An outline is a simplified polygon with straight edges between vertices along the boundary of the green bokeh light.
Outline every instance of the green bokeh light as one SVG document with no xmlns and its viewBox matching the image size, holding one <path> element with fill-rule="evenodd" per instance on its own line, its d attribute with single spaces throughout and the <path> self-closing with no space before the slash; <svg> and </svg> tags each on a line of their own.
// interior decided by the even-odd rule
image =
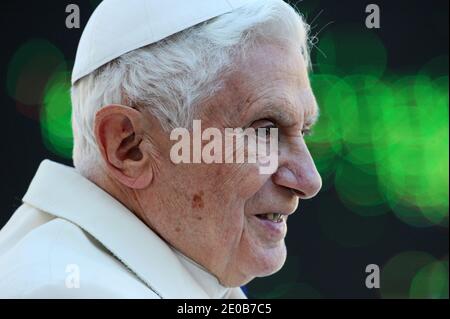
<svg viewBox="0 0 450 319">
<path fill-rule="evenodd" d="M 397 217 L 410 225 L 419 227 L 435 225 L 448 226 L 448 164 L 449 160 L 448 145 L 448 76 L 441 76 L 434 79 L 424 73 L 417 76 L 391 77 L 385 81 L 370 75 L 359 74 L 342 77 L 326 74 L 313 74 L 310 78 L 320 109 L 320 119 L 313 131 L 313 136 L 307 138 L 307 142 L 327 190 L 334 184 L 330 181 L 335 173 L 334 185 L 340 198 L 346 207 L 355 212 L 367 216 L 386 213 L 390 207 Z"/>
<path fill-rule="evenodd" d="M 387 55 L 386 50 L 382 42 L 374 32 L 369 32 L 359 26 L 340 26 L 332 25 L 325 34 L 321 36 L 316 50 L 314 50 L 318 70 L 322 73 L 344 76 L 357 74 L 370 75 L 379 78 L 383 75 L 387 64 Z"/>
<path fill-rule="evenodd" d="M 377 161 L 377 168 L 380 178 L 381 187 L 385 193 L 394 212 L 400 219 L 413 226 L 427 226 L 435 224 L 444 224 L 448 216 L 448 97 L 448 90 L 444 93 L 442 89 L 438 90 L 432 82 L 423 77 L 410 77 L 402 78 L 392 84 L 396 101 L 395 105 L 388 105 L 382 109 L 382 120 L 378 122 L 378 128 L 386 133 L 383 139 L 377 140 L 377 157 L 382 160 Z M 440 80 L 445 84 L 445 78 Z"/>
<path fill-rule="evenodd" d="M 14 54 L 8 66 L 7 77 L 7 91 L 9 96 L 22 104 L 27 106 L 40 105 L 42 99 L 45 86 L 53 73 L 66 69 L 66 63 L 63 55 L 60 50 L 47 40 L 43 39 L 32 39 L 23 44 Z"/>
<path fill-rule="evenodd" d="M 43 106 L 41 112 L 41 130 L 44 142 L 47 148 L 56 154 L 63 157 L 68 158 L 72 157 L 73 138 L 71 124 L 71 112 L 70 89 L 70 72 L 56 72 L 47 84 L 43 101 Z"/>
<path fill-rule="evenodd" d="M 320 118 L 313 130 L 313 135 L 307 137 L 308 146 L 313 157 L 318 170 L 323 180 L 323 189 L 333 186 L 331 177 L 335 170 L 339 161 L 339 157 L 342 150 L 342 144 L 338 122 L 334 120 L 332 112 L 334 108 L 334 103 L 329 104 L 328 95 L 331 89 L 341 81 L 338 77 L 326 75 L 311 75 L 311 82 L 317 101 L 320 106 Z"/>
<path fill-rule="evenodd" d="M 366 172 L 370 169 L 362 170 L 360 167 L 345 161 L 341 161 L 335 176 L 335 187 L 340 199 L 344 205 L 355 213 L 365 216 L 371 216 L 383 214 L 389 211 L 389 207 L 385 203 L 386 200 L 383 194 L 378 187 L 378 178 L 375 172 L 371 174 Z"/>
<path fill-rule="evenodd" d="M 449 273 L 448 260 L 446 261 L 438 261 L 430 263 L 419 270 L 413 278 L 410 288 L 410 298 L 419 299 L 449 299 Z"/>
<path fill-rule="evenodd" d="M 388 299 L 402 299 L 409 298 L 411 285 L 418 271 L 427 265 L 435 261 L 435 258 L 428 253 L 416 251 L 407 251 L 399 254 L 390 259 L 381 269 L 380 288 L 381 297 Z"/>
<path fill-rule="evenodd" d="M 357 98 L 357 116 L 353 116 L 347 121 L 354 120 L 354 127 L 350 134 L 346 140 L 347 144 L 353 148 L 358 149 L 359 146 L 367 146 L 374 147 L 374 144 L 381 139 L 383 139 L 386 133 L 379 130 L 378 126 L 382 120 L 382 113 L 383 109 L 390 108 L 395 104 L 394 95 L 391 88 L 385 83 L 370 75 L 354 75 L 345 77 L 345 80 L 353 89 Z M 364 164 L 372 163 L 376 160 L 370 152 L 366 154 L 369 157 L 356 157 L 354 163 L 357 164 L 361 163 Z M 343 118 L 347 112 L 343 109 L 344 113 Z"/>
</svg>

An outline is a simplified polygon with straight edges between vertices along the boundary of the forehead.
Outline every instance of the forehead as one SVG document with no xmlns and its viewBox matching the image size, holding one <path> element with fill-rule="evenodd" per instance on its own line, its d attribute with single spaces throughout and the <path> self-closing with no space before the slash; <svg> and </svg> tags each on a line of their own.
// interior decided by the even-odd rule
<svg viewBox="0 0 450 319">
<path fill-rule="evenodd" d="M 242 118 L 249 116 L 255 112 L 275 112 L 279 117 L 288 119 L 292 122 L 305 120 L 314 121 L 318 111 L 318 107 L 309 83 L 307 68 L 300 51 L 293 47 L 269 44 L 256 47 L 246 53 L 244 57 L 236 62 L 235 69 L 225 81 L 226 92 L 222 99 L 233 100 L 228 105 L 229 116 Z"/>
<path fill-rule="evenodd" d="M 301 54 L 299 49 L 291 45 L 263 44 L 255 47 L 246 52 L 245 56 L 239 59 L 236 64 L 242 76 L 250 80 L 254 80 L 258 82 L 263 78 L 267 81 L 288 80 L 296 83 L 292 83 L 301 87 L 307 87 L 309 84 L 306 64 Z"/>
</svg>

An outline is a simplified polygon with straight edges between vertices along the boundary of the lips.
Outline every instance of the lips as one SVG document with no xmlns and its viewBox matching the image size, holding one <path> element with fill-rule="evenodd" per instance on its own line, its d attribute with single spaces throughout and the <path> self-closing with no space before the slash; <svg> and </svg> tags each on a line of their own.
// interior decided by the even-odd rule
<svg viewBox="0 0 450 319">
<path fill-rule="evenodd" d="M 286 222 L 287 218 L 287 214 L 277 213 L 267 213 L 265 214 L 259 214 L 250 216 L 249 220 L 250 224 L 253 228 L 260 238 L 267 242 L 275 243 L 279 242 L 285 238 L 287 230 L 287 226 Z"/>
</svg>

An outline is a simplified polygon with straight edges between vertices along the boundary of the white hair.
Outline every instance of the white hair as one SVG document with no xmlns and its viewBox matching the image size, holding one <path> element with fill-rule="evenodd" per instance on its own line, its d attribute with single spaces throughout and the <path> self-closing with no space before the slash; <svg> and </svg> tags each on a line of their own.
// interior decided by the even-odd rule
<svg viewBox="0 0 450 319">
<path fill-rule="evenodd" d="M 72 86 L 71 93 L 73 111 L 72 120 L 74 135 L 73 161 L 76 168 L 85 176 L 90 176 L 98 167 L 100 155 L 94 134 L 93 127 L 96 112 L 103 106 L 113 104 L 143 107 L 159 120 L 163 128 L 168 131 L 175 127 L 189 127 L 192 122 L 194 109 L 219 89 L 225 73 L 232 70 L 233 60 L 244 55 L 253 46 L 262 41 L 275 41 L 288 42 L 298 47 L 305 61 L 306 65 L 310 66 L 308 39 L 309 28 L 300 14 L 283 0 L 252 0 L 240 8 L 185 30 L 163 40 L 125 54 L 112 61 L 79 80 Z"/>
</svg>

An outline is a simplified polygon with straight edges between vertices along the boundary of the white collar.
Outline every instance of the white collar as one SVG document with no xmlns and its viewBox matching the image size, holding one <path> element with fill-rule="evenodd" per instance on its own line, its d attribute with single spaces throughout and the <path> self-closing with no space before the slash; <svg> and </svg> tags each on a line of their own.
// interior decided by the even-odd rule
<svg viewBox="0 0 450 319">
<path fill-rule="evenodd" d="M 206 269 L 202 266 L 197 263 L 177 250 L 172 248 L 179 258 L 180 261 L 183 265 L 191 274 L 202 287 L 205 292 L 212 298 L 216 299 L 225 298 L 230 293 L 230 289 L 220 284 L 217 278 Z"/>
<path fill-rule="evenodd" d="M 47 160 L 43 160 L 23 199 L 24 202 L 55 216 L 66 219 L 80 227 L 98 240 L 152 290 L 162 298 L 218 298 L 228 294 L 235 298 L 245 297 L 239 288 L 227 288 L 220 285 L 217 279 L 195 263 L 174 250 L 131 212 L 115 198 L 87 179 L 82 176 L 73 168 Z"/>
</svg>

